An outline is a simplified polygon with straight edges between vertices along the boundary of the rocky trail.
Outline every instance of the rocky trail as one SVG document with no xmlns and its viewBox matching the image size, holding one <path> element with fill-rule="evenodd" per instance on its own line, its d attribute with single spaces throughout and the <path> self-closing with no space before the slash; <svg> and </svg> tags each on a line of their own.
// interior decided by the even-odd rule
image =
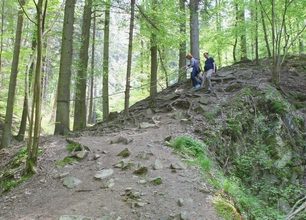
<svg viewBox="0 0 306 220">
<path fill-rule="evenodd" d="M 234 67 L 221 69 L 213 79 L 214 93 L 207 95 L 204 90 L 192 91 L 189 83 L 174 85 L 158 94 L 155 108 L 149 108 L 149 98 L 137 103 L 130 108 L 131 117 L 127 119 L 119 113 L 112 113 L 110 121 L 98 124 L 79 133 L 72 134 L 69 138 L 68 142 L 78 143 L 82 146 L 80 151 L 70 153 L 66 150 L 67 140 L 61 137 L 44 137 L 42 141 L 43 152 L 40 158 L 38 174 L 16 188 L 0 197 L 0 220 L 21 219 L 27 220 L 34 219 L 86 220 L 91 219 L 137 220 L 143 219 L 172 220 L 210 220 L 219 219 L 213 207 L 214 190 L 205 182 L 199 169 L 187 163 L 188 158 L 178 154 L 172 149 L 166 146 L 164 142 L 181 135 L 194 136 L 201 139 L 206 137 L 196 135 L 209 126 L 204 115 L 227 102 L 241 89 L 246 86 L 260 87 L 266 85 L 269 79 L 268 70 L 253 64 L 238 64 Z M 295 73 L 293 64 L 285 69 L 284 76 L 287 80 L 283 86 L 284 92 L 289 93 L 293 85 L 301 84 L 306 85 L 306 75 L 295 76 L 295 81 L 291 83 L 290 71 Z M 60 167 L 57 162 L 72 154 L 80 159 L 77 162 Z M 306 94 L 305 88 L 298 92 Z M 306 100 L 296 100 L 305 104 Z"/>
<path fill-rule="evenodd" d="M 78 163 L 59 168 L 55 165 L 56 161 L 64 158 L 69 153 L 65 150 L 66 140 L 56 137 L 52 137 L 45 143 L 44 152 L 41 158 L 39 174 L 35 176 L 29 181 L 23 184 L 1 198 L 0 208 L 1 212 L 0 219 L 125 219 L 129 220 L 140 219 L 218 219 L 212 205 L 210 190 L 201 177 L 201 173 L 195 168 L 184 163 L 180 157 L 163 145 L 164 139 L 170 136 L 188 133 L 187 128 L 164 114 L 160 114 L 161 123 L 155 127 L 139 129 L 129 129 L 125 131 L 111 133 L 103 136 L 83 136 L 72 139 L 90 149 L 87 156 Z"/>
</svg>

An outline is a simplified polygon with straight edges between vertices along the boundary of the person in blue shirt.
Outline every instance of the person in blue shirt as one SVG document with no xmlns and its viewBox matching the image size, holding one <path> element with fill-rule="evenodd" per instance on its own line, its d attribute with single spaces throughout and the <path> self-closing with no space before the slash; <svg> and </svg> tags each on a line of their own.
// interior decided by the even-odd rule
<svg viewBox="0 0 306 220">
<path fill-rule="evenodd" d="M 213 73 L 215 73 L 216 68 L 214 60 L 211 56 L 210 58 L 208 52 L 206 52 L 203 54 L 206 60 L 205 61 L 204 71 L 205 71 L 203 76 L 202 79 L 201 87 L 204 87 L 205 81 L 208 80 L 208 89 L 206 93 L 211 93 L 212 89 L 211 77 Z"/>
<path fill-rule="evenodd" d="M 187 66 L 192 68 L 191 77 L 193 88 L 198 89 L 196 88 L 200 88 L 201 84 L 201 80 L 199 79 L 199 75 L 201 71 L 199 64 L 199 60 L 194 58 L 191 53 L 190 53 L 186 55 L 186 60 L 187 58 L 190 62 L 191 63 Z"/>
</svg>

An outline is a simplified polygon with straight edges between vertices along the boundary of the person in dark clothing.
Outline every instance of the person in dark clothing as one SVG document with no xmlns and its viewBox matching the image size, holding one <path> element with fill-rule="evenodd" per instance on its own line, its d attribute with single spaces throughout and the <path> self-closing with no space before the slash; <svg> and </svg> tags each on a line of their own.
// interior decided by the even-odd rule
<svg viewBox="0 0 306 220">
<path fill-rule="evenodd" d="M 201 71 L 200 68 L 199 64 L 199 60 L 195 59 L 192 55 L 192 53 L 191 55 L 190 53 L 186 55 L 186 59 L 190 60 L 190 64 L 187 66 L 192 68 L 191 76 L 192 84 L 194 88 L 200 88 L 201 82 L 200 78 L 199 80 L 199 75 Z"/>
<path fill-rule="evenodd" d="M 201 87 L 204 87 L 205 81 L 208 80 L 208 89 L 207 93 L 211 93 L 212 88 L 211 77 L 213 73 L 215 73 L 216 68 L 214 60 L 211 56 L 210 58 L 208 52 L 206 52 L 203 54 L 206 60 L 205 61 L 204 71 L 205 71 L 203 76 L 202 79 Z"/>
</svg>

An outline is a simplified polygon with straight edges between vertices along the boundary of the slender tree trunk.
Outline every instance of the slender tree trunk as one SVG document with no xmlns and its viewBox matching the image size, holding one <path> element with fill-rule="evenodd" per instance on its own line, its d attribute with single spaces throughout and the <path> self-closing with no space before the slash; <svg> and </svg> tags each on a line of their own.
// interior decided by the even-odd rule
<svg viewBox="0 0 306 220">
<path fill-rule="evenodd" d="M 236 14 L 235 21 L 235 41 L 233 47 L 233 58 L 234 62 L 237 62 L 236 54 L 236 50 L 238 42 L 238 33 L 237 35 L 238 29 L 237 31 L 238 27 L 239 19 L 238 12 L 239 14 L 238 5 L 239 4 L 235 3 L 235 16 Z"/>
<path fill-rule="evenodd" d="M 47 0 L 39 0 L 36 6 L 37 12 L 37 18 L 36 22 L 37 26 L 37 59 L 35 71 L 35 77 L 34 86 L 33 99 L 31 116 L 29 128 L 29 137 L 27 145 L 28 157 L 26 163 L 26 173 L 29 174 L 36 173 L 37 160 L 38 156 L 38 151 L 39 139 L 41 127 L 41 99 L 42 95 L 41 86 L 41 78 L 43 50 L 43 33 L 42 35 L 44 17 L 47 14 L 43 10 L 43 4 L 47 4 Z"/>
<path fill-rule="evenodd" d="M 57 96 L 58 90 L 56 90 L 54 96 L 52 100 L 53 100 L 51 113 L 49 122 L 51 123 L 55 121 L 55 117 L 57 108 Z"/>
<path fill-rule="evenodd" d="M 23 25 L 23 13 L 22 9 L 19 9 L 18 14 L 17 26 L 16 30 L 13 59 L 11 69 L 11 73 L 9 87 L 7 103 L 6 109 L 6 113 L 4 126 L 1 143 L 1 148 L 4 148 L 9 146 L 10 145 L 11 137 L 11 131 L 13 114 L 14 106 L 15 94 L 16 86 L 18 71 L 19 57 L 20 53 L 21 41 Z M 20 4 L 25 6 L 25 0 L 21 0 Z"/>
<path fill-rule="evenodd" d="M 150 50 L 151 64 L 150 83 L 150 103 L 151 107 L 155 107 L 155 100 L 157 93 L 157 79 L 158 59 L 158 55 L 157 38 L 156 33 L 152 29 L 150 40 Z M 157 0 L 152 0 L 152 7 L 153 11 L 157 10 L 158 4 Z M 155 16 L 154 15 L 153 18 L 153 22 L 155 18 Z"/>
<path fill-rule="evenodd" d="M 300 55 L 304 54 L 304 44 L 303 39 L 306 39 L 302 36 L 304 35 L 302 33 L 301 36 L 300 36 L 298 41 L 299 45 L 299 53 Z"/>
<path fill-rule="evenodd" d="M 145 58 L 144 49 L 144 40 L 141 40 L 141 51 L 140 56 L 141 58 L 140 65 L 141 72 L 143 75 L 144 71 L 144 62 Z"/>
<path fill-rule="evenodd" d="M 164 60 L 164 52 L 161 51 L 159 47 L 158 49 L 158 52 L 160 60 L 161 68 L 162 68 L 165 75 L 165 80 L 166 86 L 168 89 L 169 85 L 169 81 L 167 69 L 164 62 L 165 58 Z"/>
<path fill-rule="evenodd" d="M 255 56 L 256 64 L 260 63 L 259 62 L 259 49 L 258 34 L 258 0 L 255 0 Z"/>
<path fill-rule="evenodd" d="M 36 30 L 33 34 L 32 43 L 31 48 L 32 52 L 30 61 L 26 71 L 25 78 L 24 100 L 23 107 L 22 117 L 20 125 L 18 134 L 15 138 L 19 141 L 23 141 L 25 136 L 26 129 L 29 109 L 29 100 L 28 100 L 30 89 L 31 91 L 31 83 L 33 74 L 35 70 L 35 62 L 36 54 L 35 56 L 36 48 Z"/>
<path fill-rule="evenodd" d="M 48 102 L 47 98 L 48 78 L 47 63 L 47 59 L 48 53 L 47 55 L 48 49 L 48 38 L 44 39 L 43 50 L 42 67 L 42 91 L 43 97 L 42 101 Z"/>
<path fill-rule="evenodd" d="M 186 45 L 186 15 L 185 0 L 179 0 L 180 8 L 180 19 L 181 17 L 180 24 L 180 36 L 182 40 L 181 39 L 179 50 L 179 72 L 178 81 L 181 82 L 185 80 L 186 80 L 186 71 L 184 67 L 185 67 L 186 63 L 186 59 L 185 57 L 187 52 Z"/>
<path fill-rule="evenodd" d="M 79 65 L 77 73 L 76 88 L 75 106 L 74 111 L 74 123 L 73 127 L 74 131 L 82 129 L 86 127 L 86 96 L 87 74 L 88 58 L 88 54 L 90 34 L 91 17 L 92 5 L 92 0 L 86 0 L 85 3 L 83 16 L 82 31 L 81 44 L 79 60 Z"/>
<path fill-rule="evenodd" d="M 269 57 L 273 56 L 271 55 L 271 51 L 269 42 L 268 37 L 267 30 L 265 22 L 263 9 L 261 7 L 260 13 L 261 11 L 261 17 L 263 29 L 265 42 L 268 55 L 268 57 Z"/>
<path fill-rule="evenodd" d="M 132 58 L 133 39 L 134 21 L 135 4 L 135 0 L 131 0 L 131 9 L 130 26 L 129 35 L 128 54 L 127 70 L 126 81 L 125 100 L 125 115 L 128 115 L 129 113 L 129 107 L 130 89 L 130 78 L 131 74 Z"/>
<path fill-rule="evenodd" d="M 277 87 L 279 84 L 279 77 L 278 60 L 277 46 L 278 44 L 276 31 L 277 27 L 275 26 L 276 22 L 275 5 L 275 0 L 271 0 L 272 5 L 271 16 L 272 37 L 272 57 L 273 61 L 272 70 L 272 81 Z"/>
<path fill-rule="evenodd" d="M 70 92 L 71 70 L 72 65 L 73 43 L 73 32 L 74 16 L 75 6 L 76 0 L 66 0 L 64 19 L 63 29 L 62 36 L 60 66 L 58 84 L 57 89 L 56 102 L 56 119 L 54 135 L 65 135 L 69 132 L 70 118 Z"/>
<path fill-rule="evenodd" d="M 1 26 L 0 31 L 1 29 L 0 44 L 0 73 L 1 77 L 0 88 L 2 87 L 3 76 L 2 69 L 2 57 L 3 47 L 3 43 L 4 27 L 4 14 L 5 4 L 5 0 L 2 0 L 1 9 Z"/>
<path fill-rule="evenodd" d="M 104 31 L 104 38 L 103 57 L 103 92 L 102 96 L 103 102 L 103 120 L 107 120 L 109 113 L 109 89 L 108 85 L 109 67 L 109 37 L 110 13 L 110 8 L 111 0 L 107 0 L 106 3 L 105 8 L 105 12 Z"/>
<path fill-rule="evenodd" d="M 93 102 L 94 96 L 93 98 L 94 85 L 94 81 L 95 63 L 95 47 L 96 23 L 96 12 L 94 12 L 93 17 L 93 26 L 92 41 L 91 66 L 91 70 L 90 87 L 90 93 L 89 106 L 88 123 L 93 123 Z"/>
<path fill-rule="evenodd" d="M 247 60 L 247 44 L 245 24 L 245 18 L 244 9 L 244 5 L 241 5 L 241 9 L 239 9 L 239 18 L 240 24 L 242 28 L 242 33 L 240 35 L 240 42 L 241 56 L 241 60 Z"/>
<path fill-rule="evenodd" d="M 154 105 L 154 101 L 157 93 L 157 76 L 158 62 L 157 45 L 157 38 L 155 33 L 152 33 L 151 36 L 151 49 L 150 47 L 151 55 L 151 71 L 150 88 L 150 97 L 153 105 Z"/>
<path fill-rule="evenodd" d="M 25 136 L 27 122 L 29 107 L 29 101 L 28 99 L 30 86 L 29 85 L 29 76 L 32 76 L 34 68 L 33 68 L 35 56 L 34 54 L 36 45 L 34 46 L 32 41 L 32 53 L 31 58 L 26 70 L 24 82 L 25 82 L 24 91 L 24 98 L 22 116 L 18 134 L 16 137 L 16 140 L 21 141 L 23 141 Z"/>
<path fill-rule="evenodd" d="M 220 6 L 220 0 L 216 0 L 216 5 L 218 9 L 216 13 L 216 25 L 217 33 L 221 33 L 221 27 L 220 12 L 219 10 Z M 221 43 L 219 39 L 218 39 L 217 43 L 216 47 L 217 45 L 217 59 L 218 61 L 216 65 L 222 66 L 222 56 Z"/>
<path fill-rule="evenodd" d="M 194 57 L 199 59 L 200 58 L 199 49 L 199 23 L 198 16 L 199 0 L 190 0 L 190 44 L 191 52 Z"/>
</svg>

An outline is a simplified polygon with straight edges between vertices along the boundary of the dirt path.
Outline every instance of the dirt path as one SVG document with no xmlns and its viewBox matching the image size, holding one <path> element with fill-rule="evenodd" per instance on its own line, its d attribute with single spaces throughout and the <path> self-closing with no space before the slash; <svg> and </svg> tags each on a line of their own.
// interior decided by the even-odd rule
<svg viewBox="0 0 306 220">
<path fill-rule="evenodd" d="M 199 171 L 193 167 L 187 167 L 186 163 L 182 163 L 181 157 L 173 153 L 171 149 L 163 145 L 165 137 L 187 133 L 188 127 L 172 119 L 169 114 L 161 114 L 159 127 L 143 129 L 128 129 L 119 133 L 113 133 L 98 137 L 84 136 L 73 139 L 89 147 L 91 151 L 87 157 L 79 163 L 59 168 L 55 166 L 55 161 L 66 157 L 68 152 L 64 149 L 66 144 L 65 140 L 54 137 L 44 144 L 45 152 L 41 159 L 40 174 L 36 176 L 30 181 L 18 187 L 0 199 L 0 219 L 87 219 L 79 216 L 85 216 L 89 219 L 121 219 L 126 220 L 149 219 L 188 219 L 209 220 L 218 219 L 212 205 L 211 197 Z M 123 159 L 116 155 L 126 148 L 129 148 L 130 155 L 125 159 L 124 163 L 133 165 L 125 170 L 113 166 Z M 63 185 L 63 180 L 69 177 L 74 177 L 82 182 L 70 190 Z M 95 175 L 98 171 L 111 169 L 114 173 L 102 180 L 94 179 Z M 109 144 L 118 137 L 124 137 L 133 142 L 127 144 L 123 143 Z M 137 175 L 133 173 L 140 165 L 148 169 L 147 174 Z M 153 184 L 152 180 L 158 181 Z M 172 165 L 175 169 L 170 169 Z"/>
<path fill-rule="evenodd" d="M 125 121 L 120 114 L 114 114 L 111 122 L 97 125 L 73 139 L 91 149 L 89 155 L 78 163 L 60 168 L 55 165 L 57 160 L 61 160 L 68 154 L 65 148 L 67 144 L 64 138 L 58 137 L 47 137 L 43 142 L 44 153 L 40 158 L 38 174 L 6 195 L 0 197 L 0 220 L 21 219 L 27 220 L 38 219 L 83 220 L 87 219 L 142 220 L 150 219 L 155 220 L 186 220 L 210 220 L 219 219 L 214 211 L 212 203 L 212 194 L 202 178 L 199 170 L 191 166 L 187 167 L 180 156 L 173 153 L 172 149 L 164 146 L 164 139 L 170 136 L 175 137 L 179 135 L 201 132 L 206 129 L 205 115 L 224 103 L 243 87 L 248 85 L 257 87 L 269 80 L 270 73 L 267 68 L 259 68 L 254 64 L 242 64 L 224 68 L 213 79 L 214 93 L 210 95 L 204 95 L 204 91 L 192 92 L 188 83 L 172 86 L 159 93 L 155 113 L 149 107 L 149 99 L 144 100 L 129 108 L 132 116 L 129 121 Z M 304 95 L 306 87 L 295 87 L 305 84 L 306 77 L 298 67 L 290 66 L 284 72 L 289 80 L 285 80 L 284 92 L 293 91 L 292 86 L 298 93 L 294 96 L 299 97 L 299 104 L 305 104 Z M 128 147 L 129 156 L 124 159 L 117 154 Z M 62 184 L 69 180 L 74 180 L 75 186 L 70 189 Z M 123 136 L 128 143 L 109 143 Z M 140 129 L 136 126 L 145 121 L 149 127 Z M 298 83 L 291 78 L 292 74 L 299 75 Z M 133 173 L 141 167 L 143 175 Z M 102 179 L 96 179 L 94 175 L 100 175 Z M 158 126 L 151 127 L 152 123 Z"/>
</svg>

